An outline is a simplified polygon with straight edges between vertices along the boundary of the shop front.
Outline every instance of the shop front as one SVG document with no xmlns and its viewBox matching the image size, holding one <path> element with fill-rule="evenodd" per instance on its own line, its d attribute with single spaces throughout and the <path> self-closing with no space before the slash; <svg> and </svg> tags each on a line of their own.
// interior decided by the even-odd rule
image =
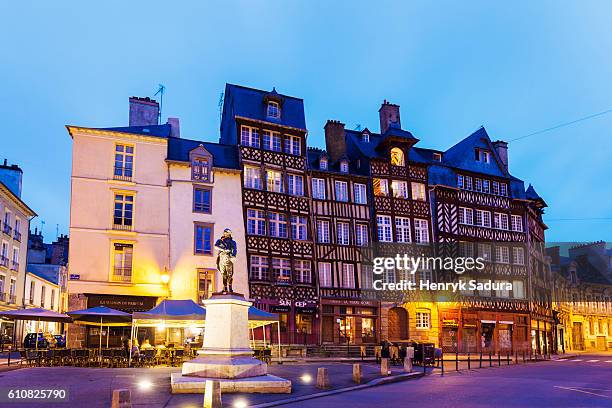
<svg viewBox="0 0 612 408">
<path fill-rule="evenodd" d="M 553 322 L 539 319 L 531 319 L 531 347 L 534 354 L 543 355 L 551 354 L 554 349 L 553 342 L 554 344 L 554 337 Z"/>
<path fill-rule="evenodd" d="M 255 302 L 255 306 L 259 308 L 279 315 L 280 333 L 281 344 L 304 345 L 312 345 L 317 344 L 318 334 L 318 309 L 316 301 L 294 300 L 282 299 L 278 300 L 270 299 L 266 299 L 261 301 Z M 264 336 L 262 330 L 267 330 L 265 338 L 273 343 L 277 342 L 278 335 L 274 328 L 265 328 L 254 331 L 254 338 L 257 340 L 263 340 Z"/>
<path fill-rule="evenodd" d="M 380 341 L 378 334 L 380 331 L 380 309 L 379 302 L 371 300 L 335 299 L 322 299 L 321 304 L 321 339 L 322 343 L 333 344 L 374 344 Z"/>
</svg>

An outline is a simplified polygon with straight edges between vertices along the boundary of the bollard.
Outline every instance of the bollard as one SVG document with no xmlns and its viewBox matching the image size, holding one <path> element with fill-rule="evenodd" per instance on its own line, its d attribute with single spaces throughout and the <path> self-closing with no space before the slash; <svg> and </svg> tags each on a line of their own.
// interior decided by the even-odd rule
<svg viewBox="0 0 612 408">
<path fill-rule="evenodd" d="M 203 408 L 222 408 L 221 389 L 219 381 L 213 380 L 206 380 L 205 385 L 204 399 Z"/>
<path fill-rule="evenodd" d="M 441 369 L 441 376 L 445 375 L 444 374 L 444 358 L 442 353 L 442 356 L 440 357 L 441 365 L 440 363 Z"/>
<path fill-rule="evenodd" d="M 489 367 L 492 367 L 492 353 L 490 350 L 489 355 Z"/>
<path fill-rule="evenodd" d="M 502 365 L 501 364 L 501 355 L 499 351 L 498 352 L 498 366 Z"/>
<path fill-rule="evenodd" d="M 482 368 L 482 349 L 480 352 L 479 367 L 480 368 Z"/>
<path fill-rule="evenodd" d="M 132 408 L 131 399 L 131 394 L 129 389 L 114 389 L 112 395 L 112 399 L 111 408 Z"/>
<path fill-rule="evenodd" d="M 510 365 L 510 352 L 507 352 L 507 365 Z"/>
<path fill-rule="evenodd" d="M 523 358 L 523 363 L 527 362 L 526 361 L 526 354 L 524 349 L 522 354 Z"/>
<path fill-rule="evenodd" d="M 330 383 L 327 368 L 325 368 L 319 367 L 317 371 L 317 388 L 324 389 L 330 388 Z"/>
<path fill-rule="evenodd" d="M 413 369 L 412 358 L 408 357 L 405 357 L 404 360 L 404 371 L 409 373 L 412 372 Z"/>
<path fill-rule="evenodd" d="M 9 346 L 8 353 L 8 360 L 7 365 L 10 366 L 11 364 L 11 349 Z"/>
<path fill-rule="evenodd" d="M 456 350 L 455 359 L 456 372 L 457 371 L 459 371 L 459 363 L 458 354 L 458 350 Z"/>
<path fill-rule="evenodd" d="M 470 354 L 469 351 L 467 355 L 468 359 L 468 370 L 472 369 L 471 368 Z"/>
<path fill-rule="evenodd" d="M 387 358 L 381 358 L 381 365 L 380 367 L 382 376 L 388 376 L 390 373 L 389 359 Z"/>
<path fill-rule="evenodd" d="M 352 378 L 355 383 L 359 384 L 361 383 L 362 373 L 361 364 L 357 363 L 354 363 L 353 366 Z"/>
</svg>

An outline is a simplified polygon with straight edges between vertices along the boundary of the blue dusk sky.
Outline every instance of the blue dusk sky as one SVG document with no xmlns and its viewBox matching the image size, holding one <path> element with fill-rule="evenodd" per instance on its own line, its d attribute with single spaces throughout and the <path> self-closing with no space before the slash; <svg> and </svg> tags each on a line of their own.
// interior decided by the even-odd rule
<svg viewBox="0 0 612 408">
<path fill-rule="evenodd" d="M 339 119 L 352 129 L 359 125 L 378 131 L 378 109 L 384 98 L 401 106 L 402 126 L 420 138 L 419 146 L 444 150 L 484 124 L 492 139 L 507 140 L 612 108 L 612 36 L 610 30 L 612 3 L 603 1 L 527 1 L 499 2 L 483 1 L 325 2 L 321 1 L 167 2 L 144 1 L 66 2 L 3 1 L 0 5 L 0 68 L 1 156 L 24 169 L 23 198 L 39 215 L 33 226 L 44 220 L 46 240 L 54 239 L 58 223 L 60 233 L 68 233 L 70 192 L 71 140 L 64 126 L 69 124 L 93 127 L 127 126 L 129 96 L 153 96 L 159 82 L 167 86 L 162 117 L 180 117 L 182 137 L 218 141 L 219 128 L 218 100 L 226 82 L 265 89 L 275 86 L 280 93 L 304 98 L 310 146 L 324 146 L 323 129 L 326 119 Z M 510 172 L 534 186 L 549 205 L 545 215 L 548 241 L 612 240 L 612 113 L 509 143 Z"/>
</svg>

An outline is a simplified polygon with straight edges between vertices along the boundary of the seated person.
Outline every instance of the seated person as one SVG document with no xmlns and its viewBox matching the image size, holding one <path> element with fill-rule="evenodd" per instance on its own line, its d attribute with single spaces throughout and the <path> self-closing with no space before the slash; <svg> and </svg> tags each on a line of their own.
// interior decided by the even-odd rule
<svg viewBox="0 0 612 408">
<path fill-rule="evenodd" d="M 149 339 L 148 338 L 144 340 L 143 343 L 140 348 L 141 350 L 150 349 L 154 347 L 150 344 L 150 343 Z"/>
</svg>

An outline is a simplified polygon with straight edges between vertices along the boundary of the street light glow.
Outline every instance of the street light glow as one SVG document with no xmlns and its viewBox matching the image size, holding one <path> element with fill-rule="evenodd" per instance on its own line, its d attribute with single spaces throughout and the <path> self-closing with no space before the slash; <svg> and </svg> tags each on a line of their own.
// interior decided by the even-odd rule
<svg viewBox="0 0 612 408">
<path fill-rule="evenodd" d="M 235 408 L 245 408 L 247 407 L 247 403 L 245 400 L 241 399 L 234 401 L 233 406 Z"/>
<path fill-rule="evenodd" d="M 308 373 L 304 374 L 300 377 L 303 382 L 306 383 L 310 383 L 312 381 L 312 377 L 308 374 L 306 374 Z"/>
<path fill-rule="evenodd" d="M 140 390 L 144 391 L 148 391 L 149 390 L 153 387 L 153 383 L 149 380 L 147 379 L 143 379 L 138 382 L 138 386 Z"/>
</svg>

